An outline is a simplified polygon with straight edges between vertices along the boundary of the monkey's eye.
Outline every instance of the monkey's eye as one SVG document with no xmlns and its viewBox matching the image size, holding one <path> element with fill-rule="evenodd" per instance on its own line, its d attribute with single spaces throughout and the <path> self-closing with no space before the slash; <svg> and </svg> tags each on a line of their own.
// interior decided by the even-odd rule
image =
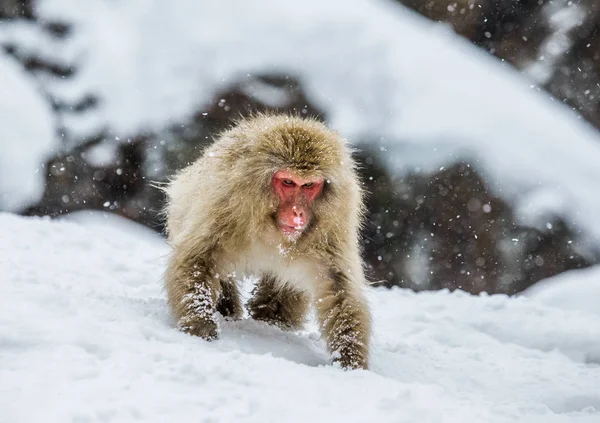
<svg viewBox="0 0 600 423">
<path fill-rule="evenodd" d="M 305 184 L 302 186 L 309 188 L 313 186 L 315 184 L 312 182 L 310 182 Z"/>
<path fill-rule="evenodd" d="M 292 180 L 286 179 L 282 181 L 284 185 L 291 186 L 295 186 L 295 184 Z"/>
</svg>

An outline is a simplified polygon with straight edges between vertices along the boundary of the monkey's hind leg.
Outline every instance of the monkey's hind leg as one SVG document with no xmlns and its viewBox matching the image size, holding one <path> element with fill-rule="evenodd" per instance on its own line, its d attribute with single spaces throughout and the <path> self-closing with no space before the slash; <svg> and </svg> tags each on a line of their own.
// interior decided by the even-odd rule
<svg viewBox="0 0 600 423">
<path fill-rule="evenodd" d="M 343 272 L 332 272 L 331 279 L 322 285 L 316 303 L 317 316 L 329 350 L 332 354 L 334 363 L 338 363 L 343 368 L 347 369 L 368 368 L 368 363 L 370 328 L 370 316 L 366 300 Z"/>
<path fill-rule="evenodd" d="M 175 249 L 169 261 L 165 277 L 167 290 L 168 302 L 174 316 L 177 320 L 177 326 L 182 331 L 202 338 L 209 341 L 218 339 L 218 327 L 215 315 L 219 289 L 219 280 L 213 275 L 211 267 L 204 260 L 194 257 L 186 257 Z"/>
<path fill-rule="evenodd" d="M 265 275 L 261 279 L 252 292 L 253 296 L 247 304 L 250 315 L 256 320 L 263 321 L 286 330 L 292 330 L 302 328 L 309 304 L 309 299 L 308 295 L 288 286 L 281 286 L 273 275 Z"/>
<path fill-rule="evenodd" d="M 240 319 L 243 315 L 243 308 L 240 297 L 238 288 L 235 281 L 231 278 L 229 278 L 220 280 L 221 290 L 220 297 L 217 306 L 217 311 L 224 317 L 236 320 Z"/>
</svg>

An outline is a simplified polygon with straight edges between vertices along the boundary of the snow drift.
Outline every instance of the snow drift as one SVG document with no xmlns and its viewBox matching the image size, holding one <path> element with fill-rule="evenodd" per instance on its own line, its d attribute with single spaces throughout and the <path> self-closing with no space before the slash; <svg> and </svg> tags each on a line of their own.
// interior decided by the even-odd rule
<svg viewBox="0 0 600 423">
<path fill-rule="evenodd" d="M 331 366 L 312 320 L 302 332 L 290 333 L 247 319 L 237 322 L 222 322 L 222 339 L 211 344 L 175 331 L 169 318 L 161 281 L 167 247 L 163 240 L 149 231 L 114 217 L 80 214 L 71 222 L 0 214 L 0 330 L 0 420 L 4 423 L 29 422 L 103 421 L 254 422 L 258 421 L 321 422 L 341 421 L 352 422 L 597 422 L 600 418 L 600 315 L 545 304 L 535 298 L 511 298 L 504 296 L 470 296 L 460 292 L 416 293 L 405 290 L 370 290 L 369 298 L 373 308 L 375 328 L 371 370 L 349 372 Z"/>
</svg>

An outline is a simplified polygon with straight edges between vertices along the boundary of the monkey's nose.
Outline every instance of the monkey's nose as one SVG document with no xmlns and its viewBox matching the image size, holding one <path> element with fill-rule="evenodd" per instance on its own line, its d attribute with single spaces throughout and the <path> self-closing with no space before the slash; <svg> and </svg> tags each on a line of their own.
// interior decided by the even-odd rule
<svg viewBox="0 0 600 423">
<path fill-rule="evenodd" d="M 294 217 L 298 217 L 303 218 L 304 213 L 302 209 L 298 210 L 299 209 L 295 206 L 294 205 L 292 209 L 293 211 Z"/>
<path fill-rule="evenodd" d="M 305 224 L 304 213 L 302 209 L 298 209 L 295 205 L 292 209 L 293 213 L 293 216 L 292 220 L 294 224 L 294 226 L 299 227 L 303 227 Z"/>
</svg>

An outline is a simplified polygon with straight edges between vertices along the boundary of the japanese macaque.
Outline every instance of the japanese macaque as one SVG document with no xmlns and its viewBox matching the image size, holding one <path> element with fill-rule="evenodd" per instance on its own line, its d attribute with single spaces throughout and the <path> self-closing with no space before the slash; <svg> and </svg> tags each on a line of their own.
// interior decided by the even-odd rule
<svg viewBox="0 0 600 423">
<path fill-rule="evenodd" d="M 235 277 L 244 274 L 255 275 L 260 278 L 247 305 L 250 317 L 292 330 L 302 327 L 310 304 L 314 305 L 323 336 L 335 362 L 344 368 L 368 368 L 370 314 L 364 294 L 365 279 L 359 248 L 359 228 L 363 214 L 362 194 L 350 150 L 342 138 L 318 121 L 282 115 L 261 115 L 239 122 L 234 128 L 222 133 L 197 161 L 177 174 L 168 188 L 167 231 L 173 249 L 165 276 L 169 305 L 181 331 L 210 340 L 219 338 L 217 312 L 228 318 L 241 318 L 243 310 Z"/>
</svg>

